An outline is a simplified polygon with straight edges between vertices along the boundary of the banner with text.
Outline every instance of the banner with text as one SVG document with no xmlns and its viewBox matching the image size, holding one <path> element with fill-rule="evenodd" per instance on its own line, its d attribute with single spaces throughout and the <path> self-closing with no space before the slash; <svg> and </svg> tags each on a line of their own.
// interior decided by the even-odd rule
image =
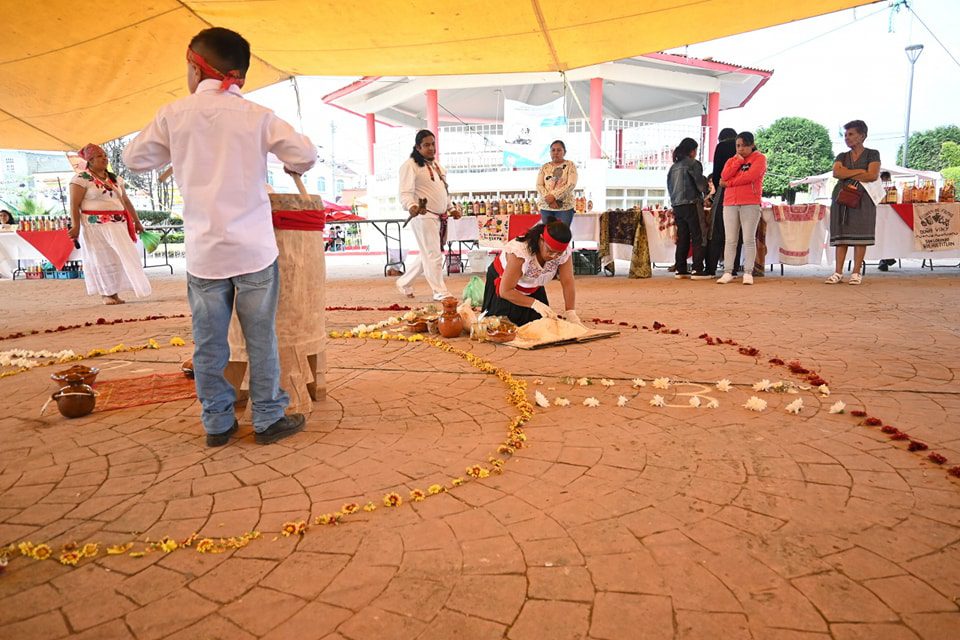
<svg viewBox="0 0 960 640">
<path fill-rule="evenodd" d="M 929 204 L 913 204 L 914 226 L 914 248 L 918 251 L 943 251 L 960 249 L 960 203 L 933 203 Z"/>
<path fill-rule="evenodd" d="M 504 165 L 509 168 L 524 168 L 539 167 L 550 159 L 550 145 L 552 141 L 565 138 L 567 133 L 567 119 L 564 112 L 564 99 L 560 98 L 543 105 L 529 105 L 519 101 L 505 99 L 504 104 Z"/>
</svg>

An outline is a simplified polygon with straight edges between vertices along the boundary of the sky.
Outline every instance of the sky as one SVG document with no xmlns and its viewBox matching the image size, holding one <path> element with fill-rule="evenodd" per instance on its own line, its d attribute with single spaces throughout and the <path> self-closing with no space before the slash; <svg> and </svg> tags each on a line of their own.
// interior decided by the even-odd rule
<svg viewBox="0 0 960 640">
<path fill-rule="evenodd" d="M 866 121 L 870 130 L 867 146 L 880 150 L 883 163 L 893 164 L 898 146 L 902 143 L 910 66 L 903 47 L 918 43 L 926 46 L 916 64 L 911 122 L 911 132 L 960 121 L 960 68 L 906 8 L 894 14 L 885 2 L 671 50 L 697 57 L 711 57 L 724 62 L 775 70 L 772 78 L 745 107 L 720 112 L 720 127 L 732 127 L 740 131 L 767 126 L 781 116 L 802 116 L 823 124 L 830 131 L 837 151 L 843 150 L 841 125 L 856 118 Z M 325 94 L 356 79 L 352 77 L 300 77 L 298 81 L 302 117 L 298 117 L 294 89 L 289 81 L 252 93 L 251 98 L 270 107 L 306 132 L 318 144 L 329 150 L 332 140 L 338 163 L 346 160 L 362 171 L 366 161 L 366 133 L 364 120 L 321 103 Z M 910 0 L 915 11 L 960 60 L 960 0 Z M 336 127 L 336 135 L 331 137 L 330 122 Z"/>
</svg>

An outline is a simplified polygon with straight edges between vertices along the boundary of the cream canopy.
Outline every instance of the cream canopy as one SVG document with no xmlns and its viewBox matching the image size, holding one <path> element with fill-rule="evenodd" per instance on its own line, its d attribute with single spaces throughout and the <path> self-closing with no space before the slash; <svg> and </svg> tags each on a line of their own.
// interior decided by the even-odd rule
<svg viewBox="0 0 960 640">
<path fill-rule="evenodd" d="M 456 1 L 416 0 L 355 2 L 310 0 L 117 0 L 98 8 L 72 0 L 42 0 L 5 10 L 0 28 L 0 148 L 75 149 L 90 141 L 105 141 L 142 128 L 160 106 L 186 94 L 185 51 L 189 39 L 200 30 L 215 25 L 237 30 L 250 41 L 255 55 L 244 90 L 263 87 L 296 75 L 439 75 L 566 70 L 721 37 L 865 4 L 872 0 L 804 0 L 800 2 L 772 2 L 768 0 L 514 0 Z"/>
</svg>

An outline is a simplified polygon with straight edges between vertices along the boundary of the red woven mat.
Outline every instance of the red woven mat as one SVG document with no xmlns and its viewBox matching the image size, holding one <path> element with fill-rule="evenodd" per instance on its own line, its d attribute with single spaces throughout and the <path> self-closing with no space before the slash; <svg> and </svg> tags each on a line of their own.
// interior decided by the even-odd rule
<svg viewBox="0 0 960 640">
<path fill-rule="evenodd" d="M 99 382 L 94 385 L 99 394 L 96 405 L 96 411 L 105 411 L 179 400 L 192 399 L 196 397 L 195 383 L 192 379 L 188 379 L 182 372 L 163 374 L 153 374 L 141 377 Z"/>
</svg>

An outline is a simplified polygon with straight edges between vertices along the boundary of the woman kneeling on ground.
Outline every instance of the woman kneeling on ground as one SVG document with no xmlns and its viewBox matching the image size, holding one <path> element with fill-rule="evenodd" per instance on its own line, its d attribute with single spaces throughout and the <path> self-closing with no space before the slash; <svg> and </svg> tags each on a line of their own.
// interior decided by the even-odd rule
<svg viewBox="0 0 960 640">
<path fill-rule="evenodd" d="M 564 317 L 567 321 L 582 324 L 575 310 L 575 290 L 570 227 L 550 216 L 548 223 L 537 224 L 524 234 L 507 243 L 501 253 L 488 268 L 482 309 L 490 316 L 506 316 L 510 321 L 519 326 L 541 318 L 557 318 L 558 314 L 549 305 L 545 285 L 559 274 L 565 305 Z"/>
</svg>

